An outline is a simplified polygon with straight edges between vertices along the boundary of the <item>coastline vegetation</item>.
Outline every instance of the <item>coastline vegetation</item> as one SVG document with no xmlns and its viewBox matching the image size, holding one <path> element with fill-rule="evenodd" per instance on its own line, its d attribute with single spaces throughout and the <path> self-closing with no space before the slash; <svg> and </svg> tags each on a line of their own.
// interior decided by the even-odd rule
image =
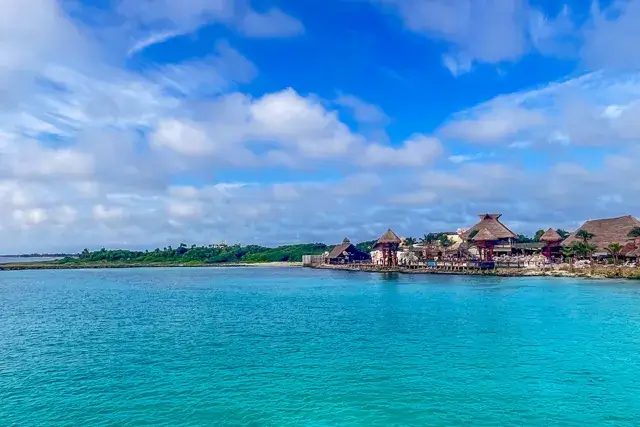
<svg viewBox="0 0 640 427">
<path fill-rule="evenodd" d="M 288 245 L 271 248 L 255 245 L 242 246 L 238 245 L 230 245 L 188 246 L 183 242 L 175 248 L 171 246 L 160 249 L 140 251 L 124 250 L 108 250 L 104 248 L 96 251 L 83 250 L 77 257 L 66 257 L 55 262 L 62 264 L 85 264 L 108 263 L 147 264 L 208 264 L 241 263 L 297 262 L 301 262 L 304 254 L 321 254 L 331 249 L 326 244 L 318 243 Z"/>
</svg>

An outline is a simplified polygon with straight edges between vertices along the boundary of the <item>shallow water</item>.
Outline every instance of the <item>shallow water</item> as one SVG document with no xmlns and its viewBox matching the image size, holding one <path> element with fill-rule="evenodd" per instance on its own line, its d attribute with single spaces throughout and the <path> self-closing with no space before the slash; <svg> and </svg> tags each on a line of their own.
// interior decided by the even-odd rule
<svg viewBox="0 0 640 427">
<path fill-rule="evenodd" d="M 392 276 L 320 270 L 269 268 L 217 268 L 213 269 L 170 269 L 23 271 L 0 272 L 0 419 L 3 425 L 38 426 L 78 425 L 151 426 L 249 425 L 254 426 L 421 426 L 494 425 L 631 426 L 640 418 L 640 289 L 632 282 L 537 278 L 485 278 L 442 276 Z"/>
</svg>

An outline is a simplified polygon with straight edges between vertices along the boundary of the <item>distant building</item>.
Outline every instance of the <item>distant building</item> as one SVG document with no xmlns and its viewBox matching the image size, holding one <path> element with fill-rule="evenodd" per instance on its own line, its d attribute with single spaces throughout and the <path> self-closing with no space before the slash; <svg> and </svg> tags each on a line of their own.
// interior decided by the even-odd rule
<svg viewBox="0 0 640 427">
<path fill-rule="evenodd" d="M 341 244 L 335 246 L 326 257 L 325 262 L 328 264 L 344 264 L 356 261 L 366 261 L 370 259 L 370 255 L 359 250 L 356 246 L 352 244 L 348 238 L 345 238 Z"/>
<path fill-rule="evenodd" d="M 467 230 L 460 236 L 463 240 L 475 246 L 480 259 L 489 261 L 493 259 L 493 253 L 511 253 L 513 244 L 515 243 L 519 236 L 499 221 L 502 214 L 498 213 L 486 213 L 484 214 L 479 214 L 480 221 L 472 227 Z"/>
<path fill-rule="evenodd" d="M 374 264 L 385 266 L 398 266 L 398 250 L 402 241 L 390 228 L 377 240 L 373 247 L 371 255 Z"/>
<path fill-rule="evenodd" d="M 628 243 L 633 243 L 635 239 L 628 236 L 629 232 L 635 228 L 640 226 L 640 221 L 631 215 L 621 217 L 591 220 L 585 222 L 582 226 L 563 241 L 562 246 L 566 247 L 581 241 L 580 237 L 576 237 L 577 233 L 583 230 L 594 235 L 588 242 L 597 247 L 597 253 L 594 255 L 606 255 L 607 253 L 605 248 L 612 243 L 618 243 L 624 246 Z"/>
</svg>

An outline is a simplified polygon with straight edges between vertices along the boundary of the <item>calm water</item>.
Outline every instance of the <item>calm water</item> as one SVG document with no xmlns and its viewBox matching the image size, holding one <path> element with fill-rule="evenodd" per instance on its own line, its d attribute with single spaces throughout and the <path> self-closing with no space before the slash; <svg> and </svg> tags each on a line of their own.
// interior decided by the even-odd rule
<svg viewBox="0 0 640 427">
<path fill-rule="evenodd" d="M 0 424 L 38 427 L 63 425 L 166 426 L 234 425 L 243 426 L 499 426 L 605 426 L 637 425 L 640 414 L 640 285 L 621 282 L 592 282 L 539 278 L 505 279 L 428 276 L 390 277 L 354 273 L 293 269 L 174 269 L 0 272 Z"/>
</svg>

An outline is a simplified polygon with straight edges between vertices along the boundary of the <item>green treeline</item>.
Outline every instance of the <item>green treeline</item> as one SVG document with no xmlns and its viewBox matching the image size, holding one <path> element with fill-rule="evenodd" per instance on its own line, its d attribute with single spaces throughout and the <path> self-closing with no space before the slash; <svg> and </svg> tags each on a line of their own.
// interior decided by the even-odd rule
<svg viewBox="0 0 640 427">
<path fill-rule="evenodd" d="M 170 247 L 148 251 L 114 250 L 103 249 L 96 251 L 90 251 L 86 249 L 76 257 L 66 257 L 58 263 L 96 263 L 111 262 L 134 263 L 161 263 L 194 264 L 235 263 L 239 262 L 250 263 L 273 262 L 300 262 L 303 255 L 312 254 L 322 254 L 332 248 L 320 243 L 289 245 L 271 248 L 254 245 L 245 246 L 233 245 L 188 246 L 182 242 L 177 248 Z"/>
</svg>

